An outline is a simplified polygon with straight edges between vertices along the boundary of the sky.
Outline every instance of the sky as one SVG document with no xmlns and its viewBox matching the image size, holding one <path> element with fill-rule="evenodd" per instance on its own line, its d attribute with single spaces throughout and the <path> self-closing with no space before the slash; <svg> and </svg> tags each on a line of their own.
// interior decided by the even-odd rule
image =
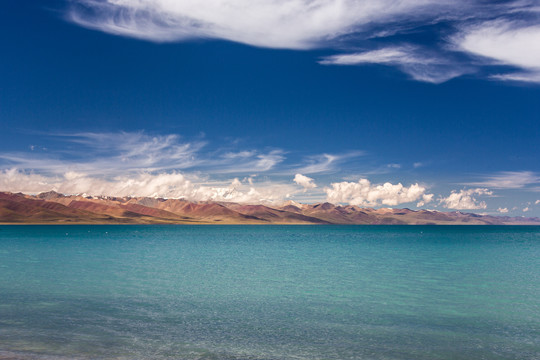
<svg viewBox="0 0 540 360">
<path fill-rule="evenodd" d="M 540 1 L 326 0 L 29 0 L 3 2 L 0 14 L 0 191 L 35 193 L 52 190 L 68 194 L 160 197 L 275 204 L 290 200 L 306 203 L 323 202 L 368 206 L 472 212 L 482 214 L 540 217 Z"/>
</svg>

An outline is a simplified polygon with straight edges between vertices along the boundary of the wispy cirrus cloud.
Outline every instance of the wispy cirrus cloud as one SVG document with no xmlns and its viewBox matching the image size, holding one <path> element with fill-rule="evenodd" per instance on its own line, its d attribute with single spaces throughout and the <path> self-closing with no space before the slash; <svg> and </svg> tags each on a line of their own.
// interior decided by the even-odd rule
<svg viewBox="0 0 540 360">
<path fill-rule="evenodd" d="M 307 157 L 303 160 L 303 164 L 298 166 L 291 171 L 294 173 L 311 174 L 326 173 L 338 170 L 339 165 L 358 157 L 363 156 L 365 152 L 359 151 L 351 151 L 346 153 L 336 154 L 328 154 L 328 153 L 313 155 Z"/>
<path fill-rule="evenodd" d="M 540 183 L 540 176 L 532 171 L 506 171 L 487 176 L 481 181 L 468 183 L 465 185 L 485 187 L 497 189 L 520 189 L 526 187 L 526 186 Z"/>
<path fill-rule="evenodd" d="M 477 73 L 492 79 L 534 82 L 540 82 L 538 55 L 540 10 L 536 0 L 513 0 L 488 2 L 480 0 L 463 1 L 407 0 L 400 1 L 388 0 L 316 0 L 211 0 L 207 1 L 185 0 L 172 1 L 166 0 L 71 0 L 66 17 L 78 25 L 112 34 L 159 42 L 176 42 L 197 39 L 214 39 L 231 41 L 259 47 L 297 49 L 333 49 L 340 53 L 324 57 L 319 63 L 326 65 L 353 65 L 378 64 L 396 67 L 417 81 L 440 83 L 465 74 Z M 505 70 L 489 70 L 494 63 L 511 67 Z M 413 34 L 425 34 L 431 41 L 420 41 Z"/>
<path fill-rule="evenodd" d="M 515 69 L 502 73 L 498 73 L 490 76 L 495 79 L 534 82 L 540 82 L 540 21 L 536 16 L 533 20 L 517 19 L 500 19 L 478 23 L 463 27 L 453 40 L 459 49 L 482 58 L 484 63 L 488 65 L 506 65 Z"/>
<path fill-rule="evenodd" d="M 257 46 L 274 48 L 307 49 L 325 46 L 345 35 L 370 30 L 374 25 L 405 22 L 441 16 L 458 3 L 467 4 L 462 1 L 408 0 L 397 1 L 391 0 L 366 0 L 362 1 L 348 0 L 337 1 L 329 0 L 208 0 L 203 2 L 194 0 L 171 1 L 167 0 L 138 0 L 134 1 L 104 0 L 73 0 L 67 16 L 70 20 L 80 25 L 114 34 L 161 42 L 166 41 L 183 41 L 193 39 L 222 39 Z"/>
<path fill-rule="evenodd" d="M 271 150 L 267 152 L 262 152 L 254 150 L 242 151 L 235 153 L 228 153 L 221 155 L 219 153 L 215 153 L 210 157 L 201 163 L 200 169 L 210 169 L 214 174 L 249 173 L 256 173 L 265 172 L 273 169 L 280 164 L 286 159 L 284 151 L 280 150 Z"/>
<path fill-rule="evenodd" d="M 203 141 L 183 141 L 177 134 L 159 135 L 154 136 L 139 132 L 96 133 L 84 132 L 71 134 L 59 134 L 55 136 L 64 138 L 68 142 L 79 145 L 78 149 L 70 149 L 69 153 L 79 158 L 89 155 L 95 158 L 86 163 L 87 168 L 82 170 L 87 171 L 92 168 L 97 168 L 105 171 L 110 170 L 116 171 L 120 168 L 128 171 L 135 170 L 155 171 L 162 170 L 190 168 L 202 162 L 196 154 L 207 144 Z"/>
<path fill-rule="evenodd" d="M 161 135 L 151 135 L 141 132 L 94 133 L 87 132 L 78 133 L 50 134 L 49 137 L 56 138 L 64 145 L 55 151 L 39 152 L 8 152 L 0 153 L 0 165 L 12 168 L 29 169 L 50 174 L 68 171 L 73 171 L 88 174 L 98 174 L 108 176 L 120 173 L 190 170 L 210 170 L 215 174 L 266 172 L 273 169 L 285 160 L 284 151 L 275 149 L 266 152 L 253 150 L 242 150 L 235 153 L 218 150 L 210 151 L 203 151 L 207 145 L 207 141 L 197 140 L 188 141 L 175 134 Z"/>
<path fill-rule="evenodd" d="M 429 53 L 417 47 L 408 45 L 392 46 L 379 49 L 362 52 L 332 55 L 322 59 L 319 63 L 323 65 L 353 65 L 376 64 L 398 67 L 400 70 L 409 75 L 414 79 L 420 81 L 434 83 L 441 83 L 470 72 L 472 68 L 443 57 L 435 53 Z"/>
<path fill-rule="evenodd" d="M 0 162 L 7 166 L 36 170 L 53 173 L 59 171 L 78 171 L 88 173 L 107 174 L 125 171 L 153 171 L 190 168 L 198 164 L 203 160 L 198 158 L 198 152 L 206 145 L 204 141 L 184 141 L 176 134 L 151 136 L 142 132 L 127 132 L 101 133 L 81 132 L 77 133 L 50 134 L 45 136 L 60 141 L 61 146 L 54 150 L 27 153 L 21 152 L 6 152 L 0 153 Z"/>
</svg>

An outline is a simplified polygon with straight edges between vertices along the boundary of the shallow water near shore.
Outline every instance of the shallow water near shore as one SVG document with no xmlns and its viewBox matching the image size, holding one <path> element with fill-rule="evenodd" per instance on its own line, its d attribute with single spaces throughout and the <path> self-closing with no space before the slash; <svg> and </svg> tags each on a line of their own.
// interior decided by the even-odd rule
<svg viewBox="0 0 540 360">
<path fill-rule="evenodd" d="M 540 227 L 523 226 L 95 226 L 0 226 L 0 359 L 526 359 L 540 359 Z"/>
</svg>

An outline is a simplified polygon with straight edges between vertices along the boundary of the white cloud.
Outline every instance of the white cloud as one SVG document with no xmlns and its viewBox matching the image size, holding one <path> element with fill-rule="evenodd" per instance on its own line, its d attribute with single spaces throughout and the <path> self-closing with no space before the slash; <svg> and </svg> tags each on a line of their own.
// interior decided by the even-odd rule
<svg viewBox="0 0 540 360">
<path fill-rule="evenodd" d="M 488 208 L 484 201 L 478 201 L 473 195 L 492 195 L 493 193 L 487 189 L 483 188 L 477 188 L 475 189 L 471 189 L 465 190 L 463 189 L 458 192 L 454 189 L 448 197 L 439 199 L 440 203 L 446 208 L 461 210 L 484 209 Z"/>
<path fill-rule="evenodd" d="M 327 195 L 327 201 L 333 203 L 347 203 L 352 205 L 367 206 L 376 206 L 383 205 L 394 206 L 399 204 L 412 202 L 421 199 L 425 202 L 430 201 L 432 196 L 431 194 L 425 194 L 426 189 L 418 184 L 413 184 L 408 187 L 404 187 L 401 183 L 396 184 L 386 183 L 382 185 L 372 185 L 368 179 L 361 179 L 357 182 L 348 182 L 332 183 L 330 188 L 323 189 Z"/>
<path fill-rule="evenodd" d="M 224 159 L 244 159 L 252 157 L 258 154 L 253 150 L 249 151 L 229 152 L 228 152 L 222 155 L 223 160 Z"/>
<path fill-rule="evenodd" d="M 540 199 L 535 201 L 535 205 L 536 205 L 540 204 Z"/>
<path fill-rule="evenodd" d="M 308 164 L 300 166 L 293 170 L 297 173 L 303 173 L 307 174 L 322 173 L 328 172 L 335 171 L 338 165 L 348 160 L 364 155 L 364 153 L 360 151 L 351 151 L 351 152 L 340 154 L 323 154 L 311 156 L 308 157 L 303 161 Z"/>
<path fill-rule="evenodd" d="M 55 177 L 47 177 L 33 173 L 25 173 L 15 169 L 7 169 L 3 170 L 0 170 L 0 191 L 20 192 L 27 193 L 37 193 L 45 191 L 50 191 L 52 188 L 51 183 L 56 183 L 62 180 L 61 178 Z"/>
<path fill-rule="evenodd" d="M 51 136 L 60 140 L 67 146 L 78 145 L 75 149 L 35 153 L 0 153 L 0 162 L 9 168 L 30 169 L 43 173 L 59 174 L 69 170 L 89 174 L 112 176 L 119 173 L 173 171 L 191 169 L 202 170 L 210 170 L 215 174 L 223 174 L 265 172 L 273 169 L 286 159 L 282 150 L 271 150 L 265 153 L 252 150 L 248 151 L 228 152 L 221 154 L 220 150 L 203 153 L 203 149 L 207 144 L 203 141 L 182 141 L 181 137 L 175 134 L 151 136 L 142 132 L 119 132 L 117 133 L 91 133 L 57 134 Z"/>
<path fill-rule="evenodd" d="M 491 78 L 495 80 L 512 81 L 521 82 L 540 83 L 540 71 L 535 72 L 531 71 L 532 72 L 514 72 L 507 74 L 498 74 L 490 76 Z"/>
<path fill-rule="evenodd" d="M 294 186 L 287 184 L 283 184 L 268 182 L 254 185 L 244 186 L 245 185 L 238 186 L 234 181 L 229 187 L 220 186 L 208 186 L 204 185 L 195 187 L 191 195 L 183 197 L 189 200 L 204 201 L 221 201 L 245 203 L 258 204 L 264 203 L 273 204 L 280 203 L 289 198 L 298 191 Z"/>
<path fill-rule="evenodd" d="M 322 155 L 314 156 L 308 160 L 310 164 L 299 169 L 300 172 L 311 174 L 312 173 L 319 173 L 328 171 L 334 169 L 334 164 L 339 158 L 337 155 L 323 154 Z"/>
<path fill-rule="evenodd" d="M 522 211 L 524 212 L 528 212 L 529 211 L 529 207 L 525 207 Z"/>
<path fill-rule="evenodd" d="M 434 194 L 425 194 L 423 195 L 422 196 L 422 200 L 417 203 L 417 207 L 421 207 L 425 205 L 433 200 Z"/>
<path fill-rule="evenodd" d="M 500 207 L 496 210 L 500 213 L 507 213 L 509 212 L 508 208 L 500 208 Z"/>
<path fill-rule="evenodd" d="M 262 177 L 261 181 L 255 181 L 256 175 L 273 170 L 286 160 L 283 150 L 271 150 L 264 152 L 253 150 L 218 150 L 205 151 L 206 141 L 183 141 L 177 134 L 152 136 L 141 132 L 121 133 L 85 133 L 48 135 L 59 141 L 59 146 L 55 146 L 55 150 L 44 152 L 31 151 L 15 153 L 0 153 L 0 191 L 38 193 L 52 190 L 67 194 L 83 194 L 115 196 L 142 196 L 176 198 L 185 198 L 191 200 L 206 200 L 260 203 L 271 202 L 280 202 L 301 191 L 296 185 Z M 301 174 L 296 180 L 307 190 L 316 186 L 313 180 Z M 224 174 L 232 174 L 228 183 L 223 181 Z"/>
<path fill-rule="evenodd" d="M 68 20 L 85 27 L 117 35 L 159 42 L 188 41 L 194 39 L 213 39 L 226 40 L 261 47 L 297 49 L 339 49 L 346 53 L 325 57 L 320 63 L 328 65 L 384 64 L 397 67 L 417 81 L 440 83 L 461 75 L 474 72 L 481 66 L 488 64 L 484 59 L 517 67 L 513 72 L 487 76 L 495 79 L 540 82 L 538 51 L 540 32 L 537 18 L 538 6 L 536 1 L 499 1 L 489 2 L 477 0 L 338 0 L 137 0 L 71 0 L 67 16 Z M 396 35 L 406 38 L 412 33 L 433 33 L 437 38 L 429 52 L 415 45 L 396 44 L 392 37 Z M 446 30 L 434 29 L 433 25 L 439 23 L 451 24 L 459 32 L 450 38 Z M 483 61 L 452 56 L 459 52 L 484 57 Z M 386 38 L 387 47 L 373 50 L 374 39 Z M 362 47 L 369 49 L 358 53 L 358 49 Z M 520 18 L 519 23 L 510 19 Z"/>
<path fill-rule="evenodd" d="M 398 1 L 390 0 L 366 0 L 362 1 L 350 0 L 208 0 L 204 1 L 188 0 L 74 0 L 69 15 L 70 20 L 83 26 L 114 34 L 161 42 L 166 41 L 183 41 L 191 39 L 222 39 L 257 46 L 275 48 L 306 49 L 323 46 L 332 40 L 353 32 L 364 32 L 378 24 L 385 25 L 402 20 L 408 21 L 439 16 L 450 8 L 457 9 L 461 1 L 407 0 Z"/>
<path fill-rule="evenodd" d="M 266 153 L 264 153 L 253 150 L 251 151 L 243 151 L 236 153 L 227 153 L 222 156 L 215 154 L 212 156 L 208 156 L 199 164 L 199 168 L 204 169 L 209 169 L 212 173 L 217 174 L 245 173 L 258 172 L 265 172 L 273 169 L 285 160 L 284 152 L 280 150 L 272 150 Z"/>
<path fill-rule="evenodd" d="M 254 202 L 268 202 L 281 201 L 300 191 L 292 184 L 282 184 L 278 182 L 254 182 L 255 173 L 263 173 L 273 169 L 286 159 L 282 150 L 272 150 L 265 153 L 253 150 L 222 153 L 218 150 L 202 152 L 206 144 L 202 141 L 184 141 L 176 134 L 151 136 L 142 132 L 120 132 L 116 133 L 85 133 L 48 135 L 60 141 L 60 149 L 43 152 L 0 153 L 0 191 L 35 193 L 53 190 L 67 194 L 83 194 L 117 196 L 143 196 L 177 198 L 181 197 L 192 200 L 204 200 Z M 237 176 L 250 175 L 244 184 L 236 178 L 229 184 L 215 181 L 216 176 L 233 173 Z"/>
<path fill-rule="evenodd" d="M 241 181 L 237 178 L 235 178 L 232 182 L 230 186 L 235 189 L 241 187 L 239 186 L 243 186 L 242 185 Z"/>
<path fill-rule="evenodd" d="M 123 196 L 135 195 L 144 196 L 176 197 L 192 192 L 193 184 L 183 175 L 178 173 L 160 174 L 154 175 L 147 173 L 139 174 L 133 177 L 117 176 L 109 180 L 99 177 L 83 173 L 70 171 L 61 175 L 51 176 L 45 176 L 13 169 L 0 171 L 0 190 L 13 192 L 36 193 L 53 190 L 64 194 L 80 194 L 84 193 L 92 195 Z"/>
<path fill-rule="evenodd" d="M 342 54 L 325 57 L 320 63 L 326 65 L 355 65 L 365 63 L 396 64 L 417 63 L 420 59 L 413 54 L 411 50 L 403 47 L 389 47 L 381 49 L 358 53 L 346 54 Z M 432 63 L 433 59 L 423 59 L 428 63 Z"/>
<path fill-rule="evenodd" d="M 494 75 L 496 79 L 520 81 L 540 82 L 540 25 L 536 22 L 532 24 L 523 20 L 517 21 L 498 19 L 499 20 L 485 22 L 463 29 L 461 33 L 453 39 L 460 49 L 469 53 L 490 59 L 494 65 L 507 65 L 515 67 L 521 70 L 511 73 Z"/>
<path fill-rule="evenodd" d="M 152 174 L 144 173 L 128 176 L 117 176 L 111 179 L 107 179 L 82 173 L 67 172 L 61 176 L 43 176 L 14 169 L 0 170 L 0 191 L 20 192 L 32 194 L 53 190 L 65 194 L 84 194 L 100 196 L 137 196 L 175 198 L 182 198 L 195 201 L 228 201 L 250 203 L 270 203 L 281 202 L 298 191 L 293 185 L 267 182 L 258 184 L 243 185 L 236 177 L 229 185 L 223 184 L 209 185 L 209 181 L 203 181 L 192 175 L 188 176 L 177 172 Z"/>
<path fill-rule="evenodd" d="M 363 52 L 347 54 L 341 54 L 329 56 L 318 62 L 324 65 L 346 65 L 379 64 L 396 66 L 416 80 L 433 83 L 440 83 L 462 75 L 470 71 L 466 66 L 458 65 L 447 59 L 434 54 L 423 53 L 419 48 L 412 46 L 391 46 L 385 48 Z"/>
<path fill-rule="evenodd" d="M 145 171 L 158 171 L 190 168 L 202 164 L 202 160 L 198 156 L 199 151 L 205 146 L 205 142 L 199 141 L 181 141 L 180 137 L 176 134 L 151 136 L 141 132 L 119 132 L 117 133 L 91 133 L 57 134 L 52 136 L 62 141 L 62 150 L 37 153 L 0 153 L 0 158 L 7 166 L 58 174 L 67 171 L 75 171 L 90 174 L 110 175 L 122 172 Z M 72 148 L 74 143 L 77 148 Z"/>
<path fill-rule="evenodd" d="M 531 184 L 540 183 L 540 177 L 533 172 L 529 171 L 520 171 L 516 172 L 502 172 L 492 175 L 486 177 L 484 181 L 469 183 L 467 185 L 493 188 L 500 189 L 519 189 Z"/>
<path fill-rule="evenodd" d="M 251 168 L 251 171 L 266 171 L 271 169 L 277 164 L 283 161 L 284 157 L 281 151 L 276 150 L 266 154 L 260 154 L 256 156 L 255 166 Z"/>
<path fill-rule="evenodd" d="M 309 189 L 315 188 L 318 186 L 314 183 L 314 179 L 311 178 L 298 173 L 299 174 L 296 174 L 293 180 L 296 183 L 304 188 L 304 192 L 305 192 Z"/>
</svg>

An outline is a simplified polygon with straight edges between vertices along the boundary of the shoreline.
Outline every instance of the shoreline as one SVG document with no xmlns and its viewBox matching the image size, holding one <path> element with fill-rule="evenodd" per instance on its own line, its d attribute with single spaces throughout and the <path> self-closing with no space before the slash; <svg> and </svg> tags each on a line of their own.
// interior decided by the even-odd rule
<svg viewBox="0 0 540 360">
<path fill-rule="evenodd" d="M 378 227 L 384 226 L 393 227 L 411 227 L 418 226 L 441 227 L 449 226 L 450 227 L 460 226 L 467 227 L 484 227 L 488 226 L 501 227 L 508 227 L 536 226 L 540 227 L 540 223 L 522 223 L 500 224 L 483 224 L 475 223 L 471 224 L 463 223 L 455 223 L 435 224 L 431 223 L 427 224 L 341 224 L 337 223 L 333 224 L 294 223 L 270 223 L 266 224 L 242 223 L 49 223 L 4 223 L 0 222 L 0 226 L 42 226 L 46 225 L 55 226 L 89 226 L 93 225 L 100 226 L 176 226 L 311 226 L 319 227 L 336 226 L 345 226 Z"/>
</svg>

